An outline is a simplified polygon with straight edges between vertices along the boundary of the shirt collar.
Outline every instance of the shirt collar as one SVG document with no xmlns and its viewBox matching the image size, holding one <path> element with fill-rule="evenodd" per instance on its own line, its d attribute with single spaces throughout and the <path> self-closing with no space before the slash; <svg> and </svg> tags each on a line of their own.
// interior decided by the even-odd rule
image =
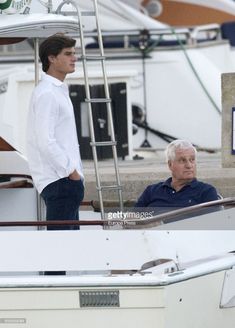
<svg viewBox="0 0 235 328">
<path fill-rule="evenodd" d="M 42 75 L 42 80 L 46 80 L 51 82 L 52 83 L 57 86 L 60 86 L 65 85 L 63 82 L 56 78 L 52 76 L 45 73 L 43 74 Z"/>
<path fill-rule="evenodd" d="M 196 178 L 194 178 L 191 182 L 186 185 L 192 187 L 190 188 L 194 188 L 196 187 L 198 182 Z M 172 177 L 169 178 L 163 182 L 163 185 L 168 186 L 166 187 L 172 188 L 171 184 L 172 180 Z"/>
</svg>

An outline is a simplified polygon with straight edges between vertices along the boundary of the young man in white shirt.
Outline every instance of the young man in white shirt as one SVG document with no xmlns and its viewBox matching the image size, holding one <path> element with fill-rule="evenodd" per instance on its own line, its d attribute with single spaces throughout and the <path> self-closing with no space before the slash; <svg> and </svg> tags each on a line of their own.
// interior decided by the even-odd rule
<svg viewBox="0 0 235 328">
<path fill-rule="evenodd" d="M 57 220 L 74 220 L 78 219 L 78 214 L 79 206 L 84 196 L 83 173 L 74 115 L 73 107 L 69 95 L 68 86 L 63 82 L 67 74 L 75 71 L 75 40 L 68 37 L 62 34 L 55 34 L 42 42 L 39 49 L 39 54 L 42 64 L 42 69 L 45 73 L 39 83 L 34 90 L 32 95 L 28 119 L 28 133 L 27 140 L 29 165 L 34 184 L 44 200 L 47 208 L 46 218 L 50 221 Z M 79 226 L 58 226 L 50 226 L 47 230 L 77 229 Z"/>
</svg>

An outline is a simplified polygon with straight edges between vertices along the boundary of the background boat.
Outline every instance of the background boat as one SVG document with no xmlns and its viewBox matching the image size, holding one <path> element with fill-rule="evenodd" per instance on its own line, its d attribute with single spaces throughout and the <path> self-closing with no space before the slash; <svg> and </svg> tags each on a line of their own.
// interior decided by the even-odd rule
<svg viewBox="0 0 235 328">
<path fill-rule="evenodd" d="M 200 148 L 219 150 L 221 143 L 221 101 L 220 78 L 222 73 L 234 70 L 234 59 L 232 47 L 227 39 L 222 39 L 220 25 L 199 26 L 175 29 L 156 21 L 136 10 L 119 1 L 99 1 L 102 28 L 104 36 L 105 53 L 107 57 L 107 71 L 111 83 L 123 83 L 126 95 L 123 99 L 121 107 L 125 109 L 122 113 L 116 112 L 118 117 L 124 119 L 123 134 L 118 132 L 119 118 L 116 121 L 117 136 L 122 135 L 126 137 L 119 142 L 121 148 L 119 156 L 123 157 L 127 156 L 132 157 L 135 150 L 143 146 L 156 149 L 165 147 L 166 143 L 175 138 L 187 138 Z M 34 73 L 30 61 L 32 61 L 32 53 L 30 49 L 30 42 L 14 45 L 2 45 L 1 60 L 1 82 L 3 90 L 0 96 L 4 105 L 1 108 L 1 135 L 13 147 L 25 154 L 25 122 L 29 99 L 33 87 Z M 90 52 L 95 54 L 96 42 L 92 35 L 94 26 L 88 24 L 87 28 L 90 32 L 86 40 Z M 105 124 L 99 124 L 107 119 L 98 116 L 96 121 L 97 131 L 108 138 L 108 131 Z M 81 80 L 81 64 L 78 60 L 77 67 L 77 73 L 71 76 L 69 83 L 73 85 L 79 85 Z M 46 12 L 48 8 L 33 0 L 30 6 L 30 12 Z M 99 84 L 97 69 L 93 64 L 91 71 L 94 78 L 94 86 Z M 81 8 L 89 9 L 89 1 L 79 1 Z M 5 9 L 1 16 L 2 25 L 5 18 L 10 19 Z M 86 147 L 86 141 L 80 135 L 81 148 Z M 24 97 L 17 100 L 13 94 L 21 95 L 23 91 Z M 20 12 L 29 12 L 27 5 Z M 112 95 L 118 99 L 118 91 Z M 82 114 L 78 112 L 78 121 Z M 72 10 L 68 6 L 67 13 Z M 1 36 L 7 35 L 2 32 Z M 100 156 L 109 157 L 105 154 Z M 19 49 L 18 53 L 14 52 Z"/>
<path fill-rule="evenodd" d="M 234 21 L 235 17 L 235 4 L 233 0 L 206 0 L 208 1 L 200 0 L 127 0 L 126 2 L 132 6 L 142 11 L 146 10 L 150 16 L 164 23 L 175 26 L 192 25 L 200 25 L 204 24 L 217 23 L 219 24 L 230 21 Z"/>
</svg>

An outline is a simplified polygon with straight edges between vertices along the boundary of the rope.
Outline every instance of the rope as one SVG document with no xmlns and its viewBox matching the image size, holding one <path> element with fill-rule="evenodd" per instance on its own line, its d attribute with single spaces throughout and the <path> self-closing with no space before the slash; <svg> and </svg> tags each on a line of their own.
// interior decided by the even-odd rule
<svg viewBox="0 0 235 328">
<path fill-rule="evenodd" d="M 205 93 L 208 98 L 217 112 L 221 115 L 221 113 L 220 108 L 219 108 L 210 94 L 199 76 L 190 58 L 189 57 L 187 52 L 182 42 L 176 33 L 175 29 L 171 27 L 171 30 L 172 32 L 175 36 L 185 56 L 188 63 L 192 70 L 198 81 Z"/>
<path fill-rule="evenodd" d="M 221 111 L 210 94 L 206 87 L 199 76 L 186 50 L 186 49 L 178 35 L 173 27 L 171 27 L 172 34 L 175 35 L 176 38 L 180 46 L 181 50 L 182 50 L 189 65 L 195 76 L 202 88 L 206 95 L 216 111 L 221 115 Z M 164 37 L 160 36 L 159 39 L 154 42 L 149 46 L 142 50 L 143 56 L 146 58 L 149 53 L 154 50 L 155 46 L 156 48 L 160 42 L 163 38 Z M 139 51 L 141 49 L 135 49 Z"/>
</svg>

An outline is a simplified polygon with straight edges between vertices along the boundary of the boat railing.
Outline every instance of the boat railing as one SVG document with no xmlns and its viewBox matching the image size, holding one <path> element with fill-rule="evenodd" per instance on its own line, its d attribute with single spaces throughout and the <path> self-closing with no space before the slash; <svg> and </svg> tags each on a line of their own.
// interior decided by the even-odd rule
<svg viewBox="0 0 235 328">
<path fill-rule="evenodd" d="M 164 224 L 171 223 L 180 220 L 187 220 L 198 215 L 206 214 L 216 211 L 221 211 L 235 206 L 235 197 L 226 198 L 217 200 L 199 204 L 188 207 L 170 211 L 155 215 L 151 215 L 151 217 L 144 217 L 138 214 L 143 210 L 136 208 L 129 208 L 125 213 L 116 212 L 111 209 L 107 214 L 107 219 L 87 220 L 70 220 L 40 221 L 0 221 L 0 227 L 27 227 L 31 226 L 38 227 L 69 226 L 101 226 L 105 229 L 144 229 L 155 228 Z M 88 206 L 92 206 L 92 201 L 85 201 L 82 205 Z M 110 213 L 114 213 L 114 215 L 109 215 Z M 145 211 L 149 211 L 147 207 Z M 202 211 L 206 209 L 206 213 Z"/>
<path fill-rule="evenodd" d="M 196 45 L 200 43 L 205 42 L 217 41 L 221 40 L 221 33 L 219 24 L 210 24 L 206 25 L 181 28 L 177 28 L 171 27 L 164 29 L 156 29 L 128 30 L 118 30 L 112 31 L 104 30 L 102 31 L 104 46 L 109 48 L 116 47 L 127 49 L 131 47 L 142 47 L 142 46 L 154 48 L 156 47 L 184 45 L 189 46 Z M 93 42 L 87 45 L 88 48 L 96 48 L 95 32 L 90 31 L 86 33 L 86 37 L 94 38 L 95 42 Z"/>
<path fill-rule="evenodd" d="M 134 207 L 127 209 L 125 207 L 126 213 L 117 213 L 114 211 L 112 216 L 112 212 L 107 213 L 107 217 L 111 218 L 105 224 L 112 227 L 112 225 L 116 229 L 119 224 L 121 229 L 144 229 L 155 228 L 169 223 L 173 223 L 179 221 L 185 222 L 191 219 L 196 217 L 200 217 L 205 214 L 212 214 L 219 211 L 221 214 L 227 209 L 233 208 L 235 205 L 235 197 L 229 197 L 227 198 L 221 198 L 217 200 L 203 203 L 187 207 L 171 210 L 168 207 L 168 211 L 158 214 L 156 208 L 134 208 Z M 219 226 L 214 225 L 215 230 Z M 115 218 L 117 217 L 121 217 L 121 220 Z M 214 227 L 209 224 L 211 229 Z M 133 202 L 129 201 L 130 205 Z M 235 226 L 235 220 L 233 224 Z M 128 202 L 125 204 L 128 205 Z"/>
<path fill-rule="evenodd" d="M 207 40 L 221 40 L 221 26 L 218 24 L 206 24 L 208 25 L 204 25 L 196 26 L 191 28 L 191 33 L 190 33 L 192 44 L 196 44 L 199 40 L 199 43 L 202 39 Z"/>
</svg>

